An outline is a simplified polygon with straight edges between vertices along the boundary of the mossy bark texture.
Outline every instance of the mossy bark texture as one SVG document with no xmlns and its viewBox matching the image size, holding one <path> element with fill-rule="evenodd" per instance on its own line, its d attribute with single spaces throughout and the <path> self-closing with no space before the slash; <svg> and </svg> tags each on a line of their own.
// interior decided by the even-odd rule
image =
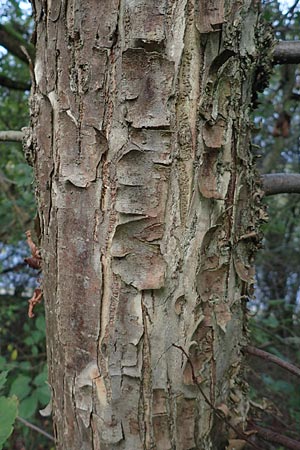
<svg viewBox="0 0 300 450">
<path fill-rule="evenodd" d="M 181 348 L 188 354 L 200 387 L 213 405 L 224 413 L 234 426 L 242 429 L 247 413 L 246 388 L 241 370 L 242 348 L 247 339 L 246 301 L 253 283 L 253 257 L 259 240 L 258 225 L 264 214 L 260 208 L 250 144 L 252 88 L 257 77 L 261 41 L 257 2 L 253 0 L 69 0 L 33 1 L 36 23 L 37 43 L 31 103 L 31 140 L 42 234 L 43 280 L 47 328 L 47 348 L 57 450 L 156 450 L 224 449 L 227 441 L 236 437 L 205 400 L 194 380 L 190 364 Z"/>
</svg>

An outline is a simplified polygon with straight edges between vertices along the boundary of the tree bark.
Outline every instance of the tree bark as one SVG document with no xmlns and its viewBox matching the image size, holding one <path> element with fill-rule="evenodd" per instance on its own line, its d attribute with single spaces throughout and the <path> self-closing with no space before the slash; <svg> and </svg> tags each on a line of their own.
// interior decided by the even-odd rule
<svg viewBox="0 0 300 450">
<path fill-rule="evenodd" d="M 273 55 L 274 59 L 274 64 L 299 64 L 300 62 L 300 41 L 279 41 L 276 45 L 274 49 Z"/>
<path fill-rule="evenodd" d="M 300 174 L 282 173 L 276 173 L 272 174 L 268 174 L 262 175 L 262 186 L 264 193 L 264 195 L 268 196 L 273 195 L 284 193 L 300 193 Z"/>
<path fill-rule="evenodd" d="M 49 381 L 52 388 L 54 423 L 58 449 L 70 450 L 149 449 L 223 449 L 228 438 L 228 429 L 206 402 L 192 379 L 191 368 L 184 355 L 173 344 L 181 346 L 188 354 L 202 390 L 216 408 L 226 404 L 229 420 L 242 428 L 246 420 L 247 402 L 241 366 L 242 348 L 246 341 L 246 301 L 253 285 L 253 258 L 258 242 L 257 233 L 261 215 L 255 174 L 249 145 L 252 90 L 261 56 L 268 51 L 254 2 L 216 1 L 212 10 L 206 1 L 162 0 L 158 2 L 105 0 L 101 3 L 90 1 L 52 2 L 46 10 L 44 2 L 35 1 L 37 40 L 34 84 L 31 97 L 32 146 L 42 233 L 43 285 L 46 310 Z"/>
<path fill-rule="evenodd" d="M 22 142 L 24 137 L 24 135 L 22 131 L 8 130 L 6 131 L 0 131 L 0 141 L 18 141 Z"/>
</svg>

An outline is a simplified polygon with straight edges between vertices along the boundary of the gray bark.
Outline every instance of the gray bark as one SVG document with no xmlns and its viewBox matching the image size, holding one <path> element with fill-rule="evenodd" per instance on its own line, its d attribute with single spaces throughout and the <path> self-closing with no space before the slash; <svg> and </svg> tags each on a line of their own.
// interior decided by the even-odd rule
<svg viewBox="0 0 300 450">
<path fill-rule="evenodd" d="M 42 234 L 43 284 L 46 311 L 49 378 L 53 394 L 53 408 L 57 448 L 67 450 L 152 449 L 222 449 L 229 436 L 226 424 L 217 418 L 197 387 L 186 358 L 173 344 L 181 345 L 189 356 L 202 389 L 215 407 L 227 408 L 229 420 L 242 428 L 246 418 L 247 404 L 241 364 L 247 319 L 245 300 L 252 290 L 254 272 L 253 262 L 261 213 L 260 205 L 252 201 L 258 188 L 249 145 L 251 120 L 249 115 L 256 67 L 265 42 L 253 1 L 216 1 L 212 9 L 206 1 L 164 0 L 102 1 L 90 1 L 53 2 L 42 12 L 44 2 L 36 1 L 37 42 L 34 83 L 31 99 L 33 160 L 35 169 Z"/>
<path fill-rule="evenodd" d="M 276 173 L 272 174 L 268 174 L 262 175 L 262 188 L 266 196 L 274 195 L 282 193 L 300 193 L 300 174 Z"/>
<path fill-rule="evenodd" d="M 299 64 L 300 62 L 300 41 L 279 41 L 276 45 L 274 49 L 273 57 L 274 59 L 274 64 Z"/>
<path fill-rule="evenodd" d="M 23 140 L 23 132 L 21 131 L 17 131 L 9 130 L 7 131 L 0 131 L 0 141 L 18 141 L 22 142 Z"/>
</svg>

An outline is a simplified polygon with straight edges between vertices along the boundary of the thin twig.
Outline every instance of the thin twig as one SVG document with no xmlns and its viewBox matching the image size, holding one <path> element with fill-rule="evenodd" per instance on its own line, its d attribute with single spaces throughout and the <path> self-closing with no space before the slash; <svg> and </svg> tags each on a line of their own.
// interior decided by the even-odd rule
<svg viewBox="0 0 300 450">
<path fill-rule="evenodd" d="M 42 429 L 35 425 L 22 418 L 18 416 L 17 415 L 17 420 L 19 421 L 29 428 L 34 429 L 32 430 L 36 431 L 41 434 L 48 438 L 49 440 L 54 441 L 55 441 L 54 437 Z"/>
<path fill-rule="evenodd" d="M 291 6 L 287 12 L 283 17 L 286 18 L 290 15 L 292 15 L 299 2 L 299 0 L 296 0 L 294 4 Z"/>
<path fill-rule="evenodd" d="M 193 382 L 194 382 L 204 399 L 205 401 L 215 413 L 218 417 L 221 420 L 225 422 L 227 426 L 233 430 L 241 439 L 245 441 L 253 448 L 257 450 L 262 450 L 261 448 L 256 446 L 244 433 L 230 423 L 221 411 L 218 410 L 211 402 L 204 392 L 199 383 L 195 374 L 194 367 L 192 362 L 189 356 L 183 347 L 179 346 L 175 344 L 172 344 L 172 346 L 180 350 L 186 356 L 187 360 L 191 368 Z"/>
<path fill-rule="evenodd" d="M 270 353 L 252 346 L 246 346 L 243 350 L 247 353 L 251 355 L 256 356 L 278 365 L 279 366 L 293 374 L 299 377 L 300 377 L 300 369 L 294 365 L 281 359 L 278 357 Z"/>
<path fill-rule="evenodd" d="M 12 272 L 18 271 L 24 267 L 26 267 L 26 263 L 24 261 L 13 266 L 3 269 L 0 273 L 0 275 L 3 275 L 7 273 Z"/>
</svg>

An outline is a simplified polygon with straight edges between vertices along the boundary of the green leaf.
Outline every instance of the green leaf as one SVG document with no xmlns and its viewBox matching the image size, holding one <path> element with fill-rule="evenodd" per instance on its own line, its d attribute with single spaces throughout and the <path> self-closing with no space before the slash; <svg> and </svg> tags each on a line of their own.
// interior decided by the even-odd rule
<svg viewBox="0 0 300 450">
<path fill-rule="evenodd" d="M 2 356 L 0 356 L 0 370 L 4 368 L 7 362 L 5 358 Z"/>
<path fill-rule="evenodd" d="M 24 339 L 24 343 L 28 346 L 31 346 L 34 342 L 33 338 L 30 336 L 29 336 Z"/>
<path fill-rule="evenodd" d="M 34 378 L 33 383 L 37 386 L 43 386 L 47 380 L 47 373 L 44 371 L 43 371 Z"/>
<path fill-rule="evenodd" d="M 31 334 L 31 335 L 33 339 L 34 343 L 36 343 L 36 344 L 40 342 L 44 339 L 44 332 L 42 333 L 38 330 L 34 330 Z"/>
<path fill-rule="evenodd" d="M 25 371 L 27 371 L 33 368 L 32 367 L 32 366 L 30 362 L 28 361 L 23 361 L 18 364 L 19 368 Z"/>
<path fill-rule="evenodd" d="M 35 345 L 34 344 L 31 348 L 31 352 L 32 356 L 37 356 L 39 352 L 38 347 Z"/>
<path fill-rule="evenodd" d="M 13 425 L 18 414 L 18 401 L 16 396 L 9 398 L 4 397 L 0 397 L 0 450 L 2 449 L 5 442 L 11 434 L 13 430 Z"/>
<path fill-rule="evenodd" d="M 50 389 L 48 385 L 46 383 L 44 386 L 38 387 L 35 391 L 36 394 L 39 402 L 44 406 L 48 404 L 50 400 Z"/>
<path fill-rule="evenodd" d="M 0 373 L 0 391 L 3 388 L 5 384 L 7 379 L 8 371 L 4 371 Z"/>
<path fill-rule="evenodd" d="M 35 322 L 36 328 L 41 331 L 42 331 L 44 335 L 45 331 L 45 317 L 41 315 L 39 316 L 38 316 Z"/>
<path fill-rule="evenodd" d="M 15 395 L 21 400 L 25 398 L 30 392 L 31 388 L 29 384 L 31 380 L 32 379 L 28 376 L 23 375 L 19 375 L 13 382 L 11 386 L 10 393 L 10 395 L 14 394 Z"/>
<path fill-rule="evenodd" d="M 265 321 L 265 324 L 271 328 L 277 328 L 279 324 L 279 323 L 276 317 L 272 315 L 273 316 L 269 316 Z"/>
<path fill-rule="evenodd" d="M 19 411 L 20 416 L 26 419 L 32 417 L 35 413 L 37 409 L 38 405 L 38 400 L 37 396 L 34 392 L 32 395 L 26 398 L 20 402 Z"/>
</svg>

